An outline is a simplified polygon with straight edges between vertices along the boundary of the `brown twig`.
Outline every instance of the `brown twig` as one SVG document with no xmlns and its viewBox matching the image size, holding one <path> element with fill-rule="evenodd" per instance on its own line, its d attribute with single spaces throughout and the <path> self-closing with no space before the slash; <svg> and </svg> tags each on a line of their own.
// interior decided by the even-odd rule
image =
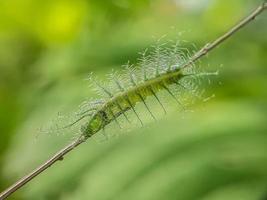
<svg viewBox="0 0 267 200">
<path fill-rule="evenodd" d="M 187 61 L 183 66 L 183 69 L 192 63 L 193 63 L 199 59 L 204 56 L 209 52 L 218 46 L 223 42 L 226 40 L 246 25 L 253 20 L 261 13 L 267 8 L 267 0 L 265 0 L 260 6 L 256 8 L 253 12 L 238 23 L 229 30 L 226 33 L 219 37 L 217 39 L 210 43 L 207 43 L 205 46 L 192 56 L 192 58 Z"/>
<path fill-rule="evenodd" d="M 86 141 L 87 140 L 83 137 L 81 137 L 69 144 L 58 152 L 44 163 L 27 175 L 23 177 L 0 194 L 0 200 L 2 200 L 8 197 L 17 190 L 30 181 L 35 177 L 42 173 L 44 171 L 51 166 L 56 162 L 60 160 L 63 160 L 64 156 L 72 150 L 82 143 Z"/>
<path fill-rule="evenodd" d="M 89 138 L 81 137 L 75 141 L 71 143 L 62 149 L 58 152 L 52 157 L 44 163 L 38 167 L 30 173 L 24 177 L 23 177 L 0 194 L 0 200 L 2 200 L 8 197 L 13 193 L 44 171 L 51 166 L 56 162 L 63 159 L 64 156 Z M 267 2 L 266 0 L 250 14 L 234 26 L 224 34 L 223 35 L 212 42 L 207 44 L 201 49 L 196 53 L 195 53 L 189 61 L 184 64 L 183 68 L 187 67 L 188 66 L 207 54 L 209 52 L 226 40 L 243 27 L 253 20 L 261 13 L 267 8 Z"/>
</svg>

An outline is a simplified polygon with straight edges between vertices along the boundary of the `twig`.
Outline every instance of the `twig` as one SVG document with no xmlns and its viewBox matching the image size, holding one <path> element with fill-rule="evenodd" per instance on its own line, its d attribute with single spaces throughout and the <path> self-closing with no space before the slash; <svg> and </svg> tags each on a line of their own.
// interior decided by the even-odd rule
<svg viewBox="0 0 267 200">
<path fill-rule="evenodd" d="M 82 143 L 86 141 L 86 139 L 82 137 L 81 137 L 69 144 L 58 152 L 44 163 L 27 175 L 23 177 L 0 194 L 0 200 L 2 200 L 8 197 L 17 190 L 30 181 L 35 177 L 42 173 L 44 171 L 58 161 L 63 160 L 64 156 L 65 155 Z"/>
<path fill-rule="evenodd" d="M 72 150 L 88 139 L 89 138 L 81 137 L 75 141 L 71 143 L 62 149 L 58 152 L 52 157 L 44 163 L 27 175 L 19 180 L 4 191 L 0 194 L 0 200 L 2 200 L 8 197 L 13 193 L 44 171 L 58 161 L 63 160 L 63 157 Z M 207 44 L 201 49 L 196 53 L 195 53 L 189 61 L 184 64 L 183 68 L 184 68 L 190 65 L 205 55 L 230 37 L 254 19 L 267 8 L 267 2 L 266 0 L 250 14 L 234 26 L 224 34 L 223 35 L 212 42 Z"/>
<path fill-rule="evenodd" d="M 224 34 L 223 35 L 212 42 L 211 43 L 207 43 L 205 46 L 192 56 L 192 58 L 187 61 L 183 66 L 183 68 L 184 68 L 193 63 L 199 59 L 204 56 L 209 52 L 218 46 L 223 42 L 226 40 L 246 25 L 253 20 L 261 13 L 267 8 L 267 0 L 263 0 L 265 1 L 258 7 L 249 15 L 234 26 Z"/>
</svg>

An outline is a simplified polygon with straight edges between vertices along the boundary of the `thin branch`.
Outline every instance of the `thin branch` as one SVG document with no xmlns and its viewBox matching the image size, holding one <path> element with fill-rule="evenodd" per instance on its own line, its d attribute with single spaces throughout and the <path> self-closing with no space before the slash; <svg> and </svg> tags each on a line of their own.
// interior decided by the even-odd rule
<svg viewBox="0 0 267 200">
<path fill-rule="evenodd" d="M 76 140 L 65 147 L 58 152 L 48 160 L 30 173 L 24 177 L 23 177 L 4 191 L 0 194 L 0 200 L 2 200 L 8 197 L 13 193 L 44 171 L 58 161 L 63 160 L 64 156 L 81 144 L 87 140 L 89 138 L 83 137 L 81 137 Z M 253 20 L 261 13 L 267 8 L 267 2 L 266 0 L 249 15 L 234 26 L 224 34 L 223 35 L 212 42 L 207 44 L 201 49 L 196 53 L 194 54 L 190 60 L 183 65 L 183 68 L 189 66 L 196 61 L 205 55 L 230 37 L 252 21 Z"/>
<path fill-rule="evenodd" d="M 184 68 L 188 66 L 207 54 L 208 53 L 230 37 L 235 33 L 237 32 L 245 26 L 250 22 L 252 21 L 261 13 L 267 8 L 267 0 L 263 0 L 265 1 L 258 7 L 249 15 L 234 26 L 224 34 L 223 35 L 212 42 L 211 43 L 207 43 L 202 49 L 193 55 L 191 59 L 190 59 L 184 64 L 182 68 Z"/>
<path fill-rule="evenodd" d="M 55 163 L 56 162 L 62 160 L 63 160 L 64 156 L 72 150 L 82 143 L 86 141 L 87 140 L 83 137 L 81 137 L 69 144 L 62 149 L 44 163 L 27 175 L 23 177 L 0 194 L 0 200 L 2 200 L 8 197 L 24 185 L 40 174 Z"/>
</svg>

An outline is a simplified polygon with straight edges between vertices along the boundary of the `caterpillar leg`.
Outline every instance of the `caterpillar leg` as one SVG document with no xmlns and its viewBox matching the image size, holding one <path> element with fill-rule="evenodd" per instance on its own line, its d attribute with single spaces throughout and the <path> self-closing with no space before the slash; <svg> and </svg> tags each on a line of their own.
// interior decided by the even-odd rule
<svg viewBox="0 0 267 200">
<path fill-rule="evenodd" d="M 149 89 L 158 102 L 162 108 L 165 114 L 167 113 L 166 110 L 163 105 L 154 91 L 152 87 L 149 87 Z"/>
<path fill-rule="evenodd" d="M 126 95 L 126 100 L 135 114 L 137 117 L 142 126 L 143 126 L 143 122 L 142 121 L 134 108 L 134 107 L 129 99 L 128 95 L 127 97 Z"/>
<path fill-rule="evenodd" d="M 113 81 L 114 81 L 121 92 L 124 92 L 124 88 L 119 81 L 119 80 L 114 77 L 113 76 Z M 118 102 L 116 103 L 118 107 L 123 114 L 126 120 L 130 123 L 131 123 L 125 112 L 123 112 L 123 110 L 120 104 Z"/>
<path fill-rule="evenodd" d="M 114 114 L 112 110 L 110 108 L 109 111 L 111 114 L 113 119 L 116 123 L 121 130 L 122 128 L 119 123 L 116 116 Z"/>
<path fill-rule="evenodd" d="M 129 123 L 131 123 L 125 112 L 123 110 L 120 104 L 117 102 L 116 104 L 118 107 L 120 111 L 124 116 L 125 118 L 128 122 Z"/>
<path fill-rule="evenodd" d="M 171 96 L 172 96 L 177 103 L 181 106 L 184 111 L 185 109 L 183 105 L 176 97 L 169 89 L 163 82 L 161 85 L 170 95 Z"/>
<path fill-rule="evenodd" d="M 144 104 L 146 108 L 154 120 L 156 120 L 155 116 L 153 114 L 149 108 L 146 102 L 145 101 L 145 100 L 140 93 L 137 93 L 137 94 Z"/>
</svg>

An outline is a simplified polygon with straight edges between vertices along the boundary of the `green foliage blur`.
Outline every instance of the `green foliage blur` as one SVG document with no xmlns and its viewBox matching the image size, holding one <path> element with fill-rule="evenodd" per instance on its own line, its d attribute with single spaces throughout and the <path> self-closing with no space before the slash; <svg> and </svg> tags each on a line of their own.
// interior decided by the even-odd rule
<svg viewBox="0 0 267 200">
<path fill-rule="evenodd" d="M 174 108 L 166 116 L 162 116 L 156 123 L 149 123 L 143 128 L 137 127 L 104 142 L 94 140 L 88 141 L 55 165 L 13 195 L 10 199 L 58 199 L 129 200 L 170 199 L 193 200 L 263 200 L 267 198 L 267 40 L 267 14 L 263 13 L 253 22 L 202 60 L 203 69 L 211 71 L 219 70 L 221 74 L 205 86 L 207 96 L 216 95 L 208 101 L 197 104 L 190 108 L 193 112 L 182 113 Z M 122 70 L 121 66 L 129 61 L 133 63 L 137 62 L 139 52 L 154 44 L 156 40 L 166 34 L 169 39 L 176 40 L 178 36 L 195 44 L 199 47 L 214 39 L 260 3 L 262 1 L 234 0 L 114 0 L 0 0 L 0 169 L 0 191 L 4 189 L 47 159 L 71 140 L 74 134 L 42 134 L 37 137 L 39 128 L 53 119 L 56 113 L 60 111 L 67 112 L 76 108 L 84 99 L 96 96 L 84 80 L 91 72 L 102 78 L 113 69 Z M 110 132 L 117 132 L 112 127 Z"/>
</svg>

